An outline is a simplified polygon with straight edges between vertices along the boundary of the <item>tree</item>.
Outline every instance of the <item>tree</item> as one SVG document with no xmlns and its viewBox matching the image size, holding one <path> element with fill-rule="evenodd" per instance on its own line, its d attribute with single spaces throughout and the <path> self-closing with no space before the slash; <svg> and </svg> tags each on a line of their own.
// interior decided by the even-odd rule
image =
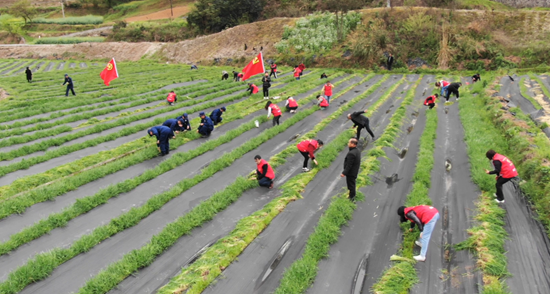
<svg viewBox="0 0 550 294">
<path fill-rule="evenodd" d="M 25 25 L 29 22 L 36 16 L 38 12 L 37 11 L 31 4 L 29 0 L 21 0 L 13 4 L 9 9 L 9 14 L 10 14 L 16 17 L 21 17 L 25 20 Z"/>
<path fill-rule="evenodd" d="M 195 9 L 188 16 L 188 22 L 191 26 L 196 27 L 201 33 L 208 33 L 219 32 L 227 28 L 246 23 L 252 22 L 258 19 L 263 9 L 261 0 L 198 0 L 195 5 Z"/>
<path fill-rule="evenodd" d="M 338 41 L 343 41 L 344 37 L 343 32 L 343 25 L 342 21 L 344 14 L 350 10 L 359 9 L 363 7 L 366 3 L 366 0 L 324 0 L 319 6 L 320 9 L 327 10 L 331 11 L 335 13 L 335 19 L 337 31 L 337 37 Z"/>
</svg>

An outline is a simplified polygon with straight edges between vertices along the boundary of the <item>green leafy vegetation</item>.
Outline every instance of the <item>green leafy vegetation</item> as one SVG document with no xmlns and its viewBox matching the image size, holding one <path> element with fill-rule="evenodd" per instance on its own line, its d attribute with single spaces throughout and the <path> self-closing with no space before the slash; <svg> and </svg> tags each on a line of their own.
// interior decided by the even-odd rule
<svg viewBox="0 0 550 294">
<path fill-rule="evenodd" d="M 521 96 L 522 96 L 531 102 L 532 105 L 538 110 L 542 109 L 542 106 L 531 96 L 527 87 L 525 83 L 527 82 L 527 78 L 524 77 L 520 79 L 519 84 Z"/>
<path fill-rule="evenodd" d="M 66 24 L 70 25 L 93 24 L 102 24 L 103 22 L 103 17 L 101 16 L 87 15 L 88 16 L 74 17 L 69 17 L 53 19 L 40 18 L 36 18 L 32 21 L 33 23 L 50 24 Z"/>
<path fill-rule="evenodd" d="M 75 44 L 87 42 L 102 42 L 106 39 L 103 37 L 47 37 L 43 38 L 35 39 L 34 43 L 37 44 Z"/>
</svg>

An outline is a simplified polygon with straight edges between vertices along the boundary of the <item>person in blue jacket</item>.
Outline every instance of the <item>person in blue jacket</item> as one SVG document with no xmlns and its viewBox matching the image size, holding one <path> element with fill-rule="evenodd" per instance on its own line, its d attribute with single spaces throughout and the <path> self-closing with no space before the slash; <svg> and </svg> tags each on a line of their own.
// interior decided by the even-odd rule
<svg viewBox="0 0 550 294">
<path fill-rule="evenodd" d="M 226 110 L 226 108 L 224 107 L 220 107 L 222 108 L 216 109 L 210 114 L 210 118 L 212 121 L 215 126 L 223 120 L 222 115 Z"/>
<path fill-rule="evenodd" d="M 176 117 L 177 120 L 181 120 L 183 123 L 184 130 L 191 130 L 190 122 L 187 113 L 183 113 L 183 115 L 181 116 Z"/>
<path fill-rule="evenodd" d="M 163 126 L 155 126 L 148 130 L 147 133 L 151 136 L 155 135 L 157 139 L 157 145 L 160 149 L 161 155 L 163 156 L 168 154 L 170 148 L 169 143 L 169 139 L 175 138 L 175 136 L 173 132 L 169 127 Z"/>
<path fill-rule="evenodd" d="M 214 129 L 214 125 L 212 121 L 209 117 L 206 116 L 204 112 L 200 112 L 201 123 L 200 124 L 198 128 L 197 133 L 201 134 L 203 138 L 209 136 Z"/>
<path fill-rule="evenodd" d="M 169 127 L 173 132 L 177 134 L 186 130 L 185 128 L 182 120 L 174 119 L 167 119 L 163 124 L 163 126 Z"/>
</svg>

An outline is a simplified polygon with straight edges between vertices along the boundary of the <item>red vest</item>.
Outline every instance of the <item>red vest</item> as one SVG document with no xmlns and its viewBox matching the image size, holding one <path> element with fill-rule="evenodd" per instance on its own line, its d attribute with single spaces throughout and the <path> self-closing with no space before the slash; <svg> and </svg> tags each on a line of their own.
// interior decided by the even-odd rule
<svg viewBox="0 0 550 294">
<path fill-rule="evenodd" d="M 446 87 L 450 85 L 450 82 L 443 80 L 441 80 L 440 83 L 441 83 L 441 87 Z"/>
<path fill-rule="evenodd" d="M 334 87 L 327 85 L 325 85 L 324 88 L 325 96 L 332 96 L 332 88 Z"/>
<path fill-rule="evenodd" d="M 270 104 L 269 106 L 271 109 L 272 114 L 276 117 L 279 116 L 281 116 L 282 112 L 280 108 L 275 104 Z"/>
<path fill-rule="evenodd" d="M 301 72 L 303 71 L 298 68 L 296 68 L 294 72 L 294 77 L 299 77 Z"/>
<path fill-rule="evenodd" d="M 237 76 L 240 78 L 244 77 L 244 74 L 243 73 L 239 73 Z"/>
<path fill-rule="evenodd" d="M 255 85 L 253 84 L 251 85 L 252 89 L 252 93 L 255 94 L 259 92 L 259 88 Z"/>
<path fill-rule="evenodd" d="M 277 65 L 276 64 L 272 64 L 271 67 L 271 69 L 275 72 L 277 72 Z"/>
<path fill-rule="evenodd" d="M 427 105 L 431 103 L 435 103 L 436 99 L 435 95 L 433 95 L 428 97 L 427 97 L 424 103 L 424 105 Z"/>
<path fill-rule="evenodd" d="M 419 219 L 422 223 L 423 224 L 427 224 L 434 216 L 434 215 L 438 213 L 437 209 L 431 206 L 423 205 L 419 205 L 421 206 L 409 207 L 405 208 L 404 212 L 405 216 L 409 211 L 414 210 Z M 412 219 L 411 222 L 413 222 Z"/>
<path fill-rule="evenodd" d="M 167 101 L 171 103 L 173 103 L 175 101 L 176 95 L 175 93 L 169 93 L 167 97 Z"/>
<path fill-rule="evenodd" d="M 305 140 L 296 145 L 298 149 L 298 150 L 302 152 L 308 152 L 310 157 L 311 158 L 315 158 L 314 155 L 314 153 L 318 146 L 318 142 L 315 140 Z"/>
<path fill-rule="evenodd" d="M 295 99 L 291 98 L 289 98 L 288 101 L 288 106 L 291 107 L 298 107 L 298 105 Z"/>
<path fill-rule="evenodd" d="M 329 105 L 328 101 L 322 96 L 320 98 L 323 100 L 320 103 L 320 107 L 328 107 Z"/>
<path fill-rule="evenodd" d="M 494 155 L 493 160 L 497 160 L 501 162 L 501 171 L 499 175 L 500 176 L 504 178 L 512 178 L 517 176 L 518 174 L 516 169 L 513 163 L 506 157 L 498 153 Z"/>
<path fill-rule="evenodd" d="M 261 173 L 263 172 L 263 168 L 262 170 L 263 165 L 267 164 L 267 170 L 266 177 L 272 180 L 275 178 L 274 172 L 272 168 L 268 162 L 263 159 L 262 158 L 260 162 L 257 166 L 258 171 Z"/>
</svg>

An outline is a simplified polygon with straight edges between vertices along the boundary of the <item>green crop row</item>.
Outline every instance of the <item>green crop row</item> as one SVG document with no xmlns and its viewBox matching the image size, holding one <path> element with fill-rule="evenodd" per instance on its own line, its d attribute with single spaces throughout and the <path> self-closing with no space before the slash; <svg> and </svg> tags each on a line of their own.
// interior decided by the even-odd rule
<svg viewBox="0 0 550 294">
<path fill-rule="evenodd" d="M 319 261 L 323 258 L 328 256 L 330 245 L 338 241 L 341 231 L 341 227 L 350 220 L 356 207 L 354 203 L 350 202 L 345 195 L 340 194 L 334 196 L 326 211 L 320 219 L 314 231 L 309 237 L 302 257 L 295 261 L 284 273 L 279 286 L 275 293 L 304 293 L 314 281 L 317 274 Z M 390 124 L 386 127 L 379 140 L 375 142 L 375 147 L 368 151 L 366 159 L 361 162 L 361 171 L 358 177 L 358 189 L 371 183 L 369 176 L 373 173 L 379 170 L 380 164 L 378 160 L 379 157 L 387 157 L 383 148 L 392 146 L 398 133 L 394 131 L 397 128 L 401 129 L 401 126 L 404 122 L 406 107 L 413 101 L 416 88 L 423 78 L 419 78 L 413 87 L 409 90 L 404 99 L 401 106 L 396 111 L 390 120 Z M 389 89 L 386 95 L 389 96 L 397 89 L 398 85 L 397 83 L 393 89 Z M 358 200 L 362 200 L 365 198 L 360 192 Z M 371 116 L 373 113 L 370 108 L 366 116 Z"/>
<path fill-rule="evenodd" d="M 519 84 L 520 91 L 521 95 L 522 96 L 531 102 L 532 105 L 538 110 L 542 109 L 542 106 L 530 95 L 526 85 L 525 86 L 525 81 L 528 79 L 524 77 L 520 79 Z"/>
<path fill-rule="evenodd" d="M 540 86 L 545 96 L 550 98 L 550 93 L 549 89 L 547 89 L 545 85 L 541 79 L 541 78 L 536 75 L 535 75 L 531 73 L 528 74 L 531 79 L 537 81 L 537 82 Z"/>
<path fill-rule="evenodd" d="M 122 192 L 126 192 L 145 182 L 182 164 L 184 162 L 174 162 L 168 159 L 168 162 L 162 164 L 154 169 L 148 170 L 138 177 L 119 183 L 99 192 L 92 196 L 86 197 L 87 200 L 79 200 L 73 205 L 60 213 L 53 213 L 46 219 L 42 220 L 18 233 L 11 236 L 7 242 L 0 244 L 0 254 L 5 254 L 12 250 L 45 234 L 53 229 L 63 225 L 72 219 L 103 203 Z M 64 193 L 90 181 L 116 171 L 153 157 L 158 154 L 155 147 L 150 147 L 133 155 L 133 159 L 129 157 L 120 163 L 117 161 L 93 171 L 86 172 L 86 174 L 78 175 L 78 179 L 71 181 L 59 182 L 44 189 L 34 191 L 30 194 L 20 198 L 15 199 L 7 205 L 3 206 L 5 210 L 12 210 L 13 208 L 25 205 L 27 207 L 39 201 L 43 201 L 46 199 L 52 199 L 56 196 Z M 200 150 L 198 149 L 184 153 L 183 157 L 186 161 L 229 141 L 236 137 L 237 133 L 233 132 L 225 135 L 219 139 L 210 141 L 206 144 L 202 145 Z M 182 140 L 174 140 L 177 144 L 171 143 L 172 147 L 181 145 L 193 139 L 195 139 L 200 136 L 195 133 L 191 133 Z M 247 109 L 242 114 L 234 114 L 226 118 L 228 122 L 248 115 L 252 110 Z M 94 203 L 95 205 L 82 206 L 80 202 L 89 203 Z M 244 126 L 238 130 L 243 132 L 247 130 Z M 90 179 L 90 173 L 93 173 L 94 177 Z"/>
<path fill-rule="evenodd" d="M 483 272 L 484 288 L 482 293 L 508 293 L 505 283 L 502 279 L 508 275 L 504 244 L 507 234 L 503 227 L 506 214 L 505 210 L 499 207 L 491 196 L 494 191 L 494 178 L 484 174 L 483 170 L 489 166 L 485 153 L 490 148 L 512 159 L 522 179 L 521 190 L 534 205 L 540 220 L 548 231 L 550 224 L 550 185 L 549 176 L 550 168 L 546 162 L 550 155 L 550 143 L 545 135 L 528 116 L 522 113 L 520 109 L 510 109 L 516 112 L 516 116 L 512 116 L 502 109 L 502 105 L 498 99 L 491 98 L 488 93 L 484 93 L 483 88 L 474 86 L 472 93 L 479 93 L 477 97 L 467 96 L 467 104 L 460 104 L 461 119 L 465 129 L 473 179 L 483 192 L 478 203 L 478 213 L 475 217 L 479 224 L 468 231 L 471 237 L 465 241 L 456 245 L 456 249 L 468 249 L 476 253 L 478 260 L 477 264 Z M 467 121 L 467 118 L 477 117 L 477 121 Z"/>
<path fill-rule="evenodd" d="M 285 131 L 287 127 L 294 124 L 310 115 L 314 111 L 302 111 L 280 125 L 266 130 L 264 132 L 215 160 L 194 177 L 182 180 L 171 189 L 155 196 L 150 199 L 142 206 L 136 207 L 116 218 L 111 220 L 109 224 L 97 228 L 91 233 L 82 237 L 66 249 L 57 248 L 49 252 L 39 254 L 23 266 L 10 273 L 8 279 L 0 285 L 0 293 L 15 293 L 21 290 L 31 282 L 46 278 L 55 268 L 79 254 L 86 252 L 99 243 L 117 233 L 137 224 L 144 218 L 160 208 L 170 200 L 181 195 L 184 191 L 209 178 L 217 172 L 229 166 L 236 160 L 280 133 Z M 257 183 L 249 183 L 241 178 L 236 179 L 239 184 L 230 191 L 225 190 L 223 197 L 212 197 L 198 206 L 182 218 L 187 218 L 183 226 L 190 229 L 208 220 L 218 211 L 229 205 L 232 201 L 225 196 L 234 195 L 236 191 L 257 186 Z M 108 199 L 101 199 L 88 198 L 89 199 L 79 199 L 75 205 L 89 209 L 103 203 Z M 182 163 L 175 162 L 179 158 L 184 158 L 187 153 L 178 153 L 171 157 L 169 161 L 175 161 L 164 165 L 175 167 Z M 153 239 L 164 238 L 173 238 L 174 236 L 171 231 L 166 237 L 166 232 L 174 228 L 170 225 Z M 254 121 L 243 124 L 240 128 L 247 130 L 255 127 Z M 267 118 L 262 115 L 255 119 L 265 122 Z M 196 150 L 209 148 L 208 142 Z M 213 204 L 217 209 L 204 209 Z M 152 171 L 148 171 L 154 177 L 158 176 Z M 242 130 L 234 130 L 235 135 Z M 135 254 L 138 250 L 134 250 L 131 254 Z M 92 199 L 99 202 L 93 203 Z M 166 244 L 163 239 L 162 244 Z"/>
<path fill-rule="evenodd" d="M 174 243 L 181 236 L 188 233 L 195 227 L 211 219 L 218 212 L 224 209 L 239 198 L 244 191 L 258 186 L 240 176 L 234 183 L 214 195 L 187 214 L 165 227 L 163 231 L 154 237 L 149 244 L 124 256 L 122 260 L 112 264 L 105 270 L 101 272 L 84 286 L 79 292 L 82 293 L 104 293 L 110 290 L 126 277 L 134 271 L 151 263 L 157 255 L 161 253 Z M 288 148 L 279 153 L 278 156 L 271 157 L 270 164 L 275 168 L 284 163 L 286 158 L 297 152 L 288 152 Z M 299 112 L 291 118 L 292 124 L 310 115 L 316 111 L 317 107 L 313 107 Z M 319 124 L 314 129 L 318 129 L 327 125 L 326 119 Z M 234 190 L 243 185 L 247 188 L 233 194 Z M 193 220 L 199 218 L 200 222 Z M 244 185 L 247 181 L 249 185 Z"/>
<path fill-rule="evenodd" d="M 260 210 L 240 220 L 233 231 L 227 236 L 219 240 L 212 246 L 196 261 L 191 265 L 183 269 L 181 273 L 171 279 L 169 283 L 159 290 L 159 293 L 172 293 L 186 288 L 188 293 L 200 293 L 220 274 L 222 270 L 234 261 L 237 257 L 271 222 L 290 202 L 300 198 L 300 193 L 321 169 L 327 168 L 345 146 L 352 134 L 350 130 L 344 132 L 321 150 L 317 156 L 319 165 L 307 173 L 300 174 L 287 181 L 282 187 L 282 195 L 274 199 Z M 356 103 L 366 98 L 389 77 L 385 77 L 374 85 L 365 93 L 354 98 L 342 106 L 330 116 L 312 130 L 304 135 L 301 139 L 313 138 L 330 122 L 341 116 Z M 288 155 L 297 153 L 296 147 L 292 145 L 282 151 L 284 158 L 276 156 L 271 158 L 276 162 L 283 162 Z M 374 105 L 370 108 L 375 111 L 378 107 Z"/>
<path fill-rule="evenodd" d="M 144 143 L 137 144 L 125 144 L 120 147 L 110 151 L 92 155 L 71 163 L 53 169 L 47 172 L 23 178 L 15 181 L 12 185 L 6 186 L 0 188 L 0 194 L 4 198 L 20 193 L 61 177 L 69 175 L 79 171 L 87 167 L 121 155 L 131 151 L 142 147 Z M 0 210 L 4 213 L 0 213 L 0 218 L 5 217 L 6 213 L 22 212 L 21 209 L 26 209 L 27 205 L 37 203 L 33 201 L 24 200 L 25 205 L 19 204 L 1 205 Z M 237 109 L 246 109 L 246 113 L 250 113 L 257 108 L 250 108 L 250 103 L 255 104 L 254 100 L 249 99 L 230 107 Z M 32 199 L 51 199 L 51 193 L 45 193 L 41 190 L 39 194 L 33 193 L 35 195 L 42 195 L 40 196 L 28 196 Z M 240 118 L 238 114 L 243 112 L 234 112 L 226 116 L 226 120 L 223 122 L 228 122 L 234 119 Z M 292 91 L 298 91 L 307 87 L 308 83 L 303 82 L 300 87 L 295 87 Z M 67 183 L 66 189 L 74 189 L 77 187 L 72 183 Z M 140 157 L 142 161 L 151 157 L 144 157 L 137 153 L 134 157 Z M 9 164 L 4 171 L 0 168 L 1 172 L 11 172 L 14 170 L 9 170 Z M 200 109 L 205 105 L 189 110 L 189 113 Z M 57 189 L 56 195 L 60 195 L 61 191 L 68 191 L 65 189 Z M 86 177 L 86 182 L 95 179 L 95 177 Z M 241 96 L 237 96 L 237 98 L 244 97 L 245 93 Z M 211 102 L 208 107 L 212 106 L 213 102 Z M 198 124 L 198 119 L 193 122 Z M 226 102 L 227 101 L 223 100 L 218 103 Z M 159 123 L 164 122 L 159 119 Z M 226 99 L 234 99 L 230 97 Z M 15 165 L 16 169 L 19 166 Z M 20 203 L 18 199 L 16 202 Z M 130 147 L 135 149 L 127 148 Z"/>
<path fill-rule="evenodd" d="M 438 108 L 434 110 L 426 110 L 426 125 L 420 139 L 420 146 L 413 181 L 412 189 L 407 196 L 405 206 L 431 205 L 431 199 L 428 197 L 431 184 L 431 173 L 434 163 L 433 151 L 435 148 L 435 143 L 438 120 L 437 112 Z M 409 224 L 402 224 L 404 238 L 403 245 L 400 251 L 404 259 L 396 259 L 390 268 L 384 271 L 378 282 L 374 284 L 372 289 L 376 293 L 408 293 L 414 284 L 418 282 L 416 270 L 414 267 L 413 255 L 414 241 L 418 239 L 419 235 L 419 231 L 408 232 Z"/>
<path fill-rule="evenodd" d="M 36 18 L 32 20 L 33 23 L 50 24 L 66 24 L 70 25 L 95 24 L 103 24 L 103 17 L 101 16 L 87 15 L 85 16 L 68 17 L 48 19 L 44 18 Z"/>
<path fill-rule="evenodd" d="M 103 37 L 44 37 L 46 38 L 41 38 L 34 41 L 34 44 L 75 44 L 87 42 L 102 42 L 106 39 Z"/>
</svg>

